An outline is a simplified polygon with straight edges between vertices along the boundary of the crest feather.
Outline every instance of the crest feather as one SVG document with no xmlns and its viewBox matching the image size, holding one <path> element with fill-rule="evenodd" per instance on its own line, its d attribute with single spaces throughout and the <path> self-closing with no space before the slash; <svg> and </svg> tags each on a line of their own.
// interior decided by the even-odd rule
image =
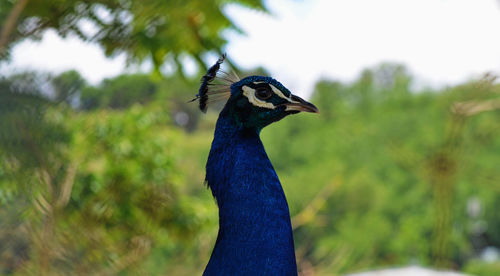
<svg viewBox="0 0 500 276">
<path fill-rule="evenodd" d="M 201 111 L 205 113 L 207 109 L 208 104 L 219 101 L 226 100 L 230 97 L 231 92 L 230 87 L 233 83 L 239 81 L 239 77 L 233 72 L 233 74 L 230 74 L 219 69 L 227 55 L 223 54 L 217 61 L 214 65 L 210 67 L 205 75 L 201 79 L 201 85 L 197 95 L 192 101 L 199 100 L 199 107 Z"/>
</svg>

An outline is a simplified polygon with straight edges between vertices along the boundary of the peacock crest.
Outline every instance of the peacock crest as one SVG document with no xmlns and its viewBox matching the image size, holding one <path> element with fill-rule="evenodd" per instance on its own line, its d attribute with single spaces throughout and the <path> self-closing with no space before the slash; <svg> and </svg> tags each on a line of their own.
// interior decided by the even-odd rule
<svg viewBox="0 0 500 276">
<path fill-rule="evenodd" d="M 225 101 L 230 98 L 231 92 L 231 85 L 234 83 L 239 81 L 241 79 L 234 72 L 230 73 L 221 70 L 221 65 L 226 58 L 226 54 L 223 54 L 217 61 L 214 65 L 210 67 L 205 75 L 201 79 L 201 85 L 198 93 L 195 98 L 191 101 L 199 100 L 199 107 L 201 111 L 205 113 L 207 109 L 208 105 L 216 102 Z"/>
</svg>

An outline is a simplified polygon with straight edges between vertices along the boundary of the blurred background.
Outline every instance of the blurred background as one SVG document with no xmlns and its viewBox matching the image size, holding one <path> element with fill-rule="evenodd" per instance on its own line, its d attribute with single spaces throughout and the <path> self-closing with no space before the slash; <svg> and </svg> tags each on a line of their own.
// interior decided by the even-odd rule
<svg viewBox="0 0 500 276">
<path fill-rule="evenodd" d="M 218 229 L 217 206 L 203 183 L 204 168 L 220 106 L 215 106 L 204 116 L 190 100 L 197 92 L 201 75 L 224 51 L 229 55 L 225 67 L 243 76 L 254 74 L 271 75 L 285 84 L 292 92 L 307 98 L 321 109 L 319 115 L 299 114 L 264 129 L 261 137 L 281 180 L 290 206 L 300 275 L 338 275 L 383 268 L 413 266 L 460 271 L 474 275 L 500 275 L 500 102 L 500 86 L 495 75 L 500 71 L 500 2 L 493 0 L 420 1 L 378 0 L 329 1 L 267 0 L 195 0 L 181 1 L 149 0 L 0 0 L 0 275 L 200 275 L 209 259 Z"/>
</svg>

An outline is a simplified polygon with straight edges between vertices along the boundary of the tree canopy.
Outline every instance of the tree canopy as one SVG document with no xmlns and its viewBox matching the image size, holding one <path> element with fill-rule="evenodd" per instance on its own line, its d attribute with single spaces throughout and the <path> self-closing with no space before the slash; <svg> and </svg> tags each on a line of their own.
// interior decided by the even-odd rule
<svg viewBox="0 0 500 276">
<path fill-rule="evenodd" d="M 95 43 L 101 46 L 107 56 L 125 53 L 130 63 L 139 63 L 145 60 L 150 60 L 158 71 L 163 64 L 170 64 L 176 66 L 182 75 L 183 58 L 188 57 L 194 59 L 200 67 L 206 68 L 203 58 L 208 53 L 220 54 L 227 41 L 221 34 L 225 30 L 241 31 L 224 12 L 223 6 L 230 4 L 241 5 L 265 12 L 267 11 L 262 0 L 213 0 L 207 1 L 199 0 L 177 1 L 147 0 L 142 1 L 122 0 L 95 0 L 89 1 L 67 0 L 21 0 L 17 1 L 1 1 L 0 6 L 0 61 L 7 59 L 10 51 L 14 45 L 25 39 L 40 39 L 46 30 L 53 30 L 63 37 L 74 35 L 85 41 Z"/>
</svg>

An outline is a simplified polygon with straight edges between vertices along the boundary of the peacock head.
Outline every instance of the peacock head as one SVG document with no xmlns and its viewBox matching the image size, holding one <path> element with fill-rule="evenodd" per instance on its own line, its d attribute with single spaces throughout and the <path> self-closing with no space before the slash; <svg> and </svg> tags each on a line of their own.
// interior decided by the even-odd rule
<svg viewBox="0 0 500 276">
<path fill-rule="evenodd" d="M 227 100 L 224 108 L 221 113 L 221 116 L 230 116 L 234 118 L 235 122 L 245 128 L 252 128 L 258 130 L 289 115 L 301 112 L 306 112 L 319 113 L 318 109 L 312 104 L 299 97 L 294 95 L 278 81 L 270 77 L 258 76 L 252 76 L 246 77 L 240 80 L 236 75 L 227 73 L 220 70 L 220 65 L 226 56 L 222 56 L 215 65 L 211 67 L 203 78 L 199 93 L 195 99 L 199 99 L 199 105 L 201 110 L 205 112 L 208 104 L 215 101 Z"/>
<path fill-rule="evenodd" d="M 255 76 L 250 76 L 232 84 L 231 87 L 231 94 L 226 104 L 226 112 L 231 115 L 246 128 L 253 128 L 260 129 L 289 115 L 299 113 L 300 111 L 318 113 L 318 109 L 312 104 L 293 94 L 279 82 L 271 77 Z"/>
</svg>

